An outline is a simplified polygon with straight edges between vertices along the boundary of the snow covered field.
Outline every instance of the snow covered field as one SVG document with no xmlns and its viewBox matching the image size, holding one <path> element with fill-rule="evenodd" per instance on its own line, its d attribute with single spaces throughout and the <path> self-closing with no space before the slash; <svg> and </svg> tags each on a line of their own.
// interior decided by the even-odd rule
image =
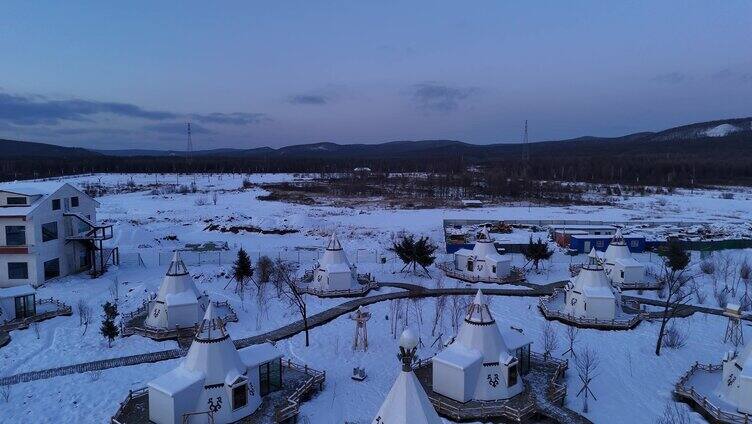
<svg viewBox="0 0 752 424">
<path fill-rule="evenodd" d="M 259 189 L 240 190 L 243 175 L 196 176 L 197 193 L 152 194 L 150 190 L 102 196 L 98 219 L 114 223 L 114 244 L 119 246 L 124 263 L 96 280 L 83 275 L 60 278 L 40 288 L 37 297 L 54 297 L 74 306 L 74 315 L 46 320 L 39 325 L 39 338 L 32 329 L 11 332 L 12 343 L 0 349 L 0 376 L 87 361 L 176 348 L 176 341 L 158 342 L 138 336 L 118 339 L 110 349 L 98 332 L 100 305 L 111 298 L 113 281 L 117 276 L 120 313 L 137 309 L 148 292 L 156 291 L 167 268 L 163 255 L 188 243 L 226 242 L 231 252 L 223 252 L 221 257 L 206 253 L 202 265 L 188 265 L 201 290 L 206 290 L 214 300 L 228 300 L 239 314 L 239 322 L 229 324 L 229 332 L 234 339 L 267 332 L 299 318 L 295 310 L 276 300 L 268 301 L 268 311 L 259 311 L 253 298 L 239 299 L 226 277 L 235 250 L 243 246 L 255 260 L 260 254 L 300 257 L 303 268 L 309 267 L 331 231 L 336 230 L 352 261 L 357 254 L 359 272 L 373 272 L 378 280 L 433 285 L 435 281 L 397 273 L 401 267 L 387 250 L 393 238 L 403 231 L 429 236 L 442 246 L 442 219 L 555 219 L 703 221 L 732 228 L 749 224 L 752 196 L 750 190 L 735 188 L 734 198 L 722 198 L 720 189 L 620 199 L 615 207 L 500 207 L 466 210 L 403 210 L 339 208 L 258 201 L 256 196 L 266 193 Z M 596 423 L 650 423 L 661 413 L 675 381 L 695 362 L 718 362 L 729 346 L 722 343 L 726 320 L 716 316 L 696 315 L 676 322 L 690 334 L 686 347 L 677 350 L 665 349 L 661 357 L 653 355 L 658 323 L 642 323 L 633 331 L 613 332 L 581 330 L 577 345 L 597 348 L 601 364 L 592 388 L 598 399 L 587 416 Z M 351 352 L 354 323 L 344 316 L 311 331 L 312 346 L 305 348 L 302 334 L 278 344 L 286 356 L 328 373 L 324 391 L 302 407 L 302 415 L 314 423 L 370 422 L 398 373 L 397 343 L 390 333 L 390 303 L 373 304 L 369 325 L 369 352 Z M 0 423 L 107 422 L 127 393 L 175 366 L 176 360 L 43 380 L 12 386 L 9 403 L 0 402 Z M 522 327 L 535 341 L 533 349 L 538 350 L 543 319 L 536 307 L 538 298 L 494 297 L 491 308 L 500 326 Z M 405 303 L 410 325 L 420 332 L 424 345 L 418 352 L 424 358 L 436 353 L 431 330 L 435 301 L 430 299 Z M 80 187 L 87 182 L 126 188 L 132 179 L 134 185 L 175 182 L 175 175 L 113 175 L 72 177 L 66 180 Z M 583 263 L 584 256 L 572 258 L 559 253 L 538 272 L 527 276 L 534 284 L 566 280 L 570 263 Z M 706 275 L 698 271 L 700 255 L 693 255 L 693 264 L 705 305 L 716 306 L 711 282 L 724 286 L 723 274 Z M 83 336 L 74 305 L 82 298 L 94 308 L 95 322 Z M 223 232 L 206 230 L 208 225 L 255 227 L 261 230 L 298 230 L 288 234 L 264 234 L 257 232 Z M 566 374 L 569 385 L 567 404 L 579 412 L 581 402 L 575 396 L 580 387 L 575 371 Z M 309 315 L 332 307 L 345 300 L 309 298 Z M 715 256 L 720 268 L 728 255 L 737 268 L 746 256 L 752 263 L 752 251 L 735 251 Z M 253 183 L 292 180 L 292 175 L 248 175 Z M 361 383 L 349 379 L 354 366 L 365 367 L 369 378 Z M 452 334 L 450 318 L 445 316 L 435 334 Z M 566 350 L 563 324 L 553 324 L 559 333 L 559 356 Z M 655 255 L 643 254 L 638 260 L 659 264 Z M 523 266 L 524 258 L 514 254 L 513 265 Z M 193 178 L 180 175 L 179 183 L 189 185 Z M 138 266 L 136 253 L 142 256 L 145 267 Z M 217 205 L 212 204 L 212 193 L 217 191 Z M 377 260 L 381 255 L 388 259 L 384 265 Z M 446 280 L 447 287 L 458 283 Z"/>
</svg>

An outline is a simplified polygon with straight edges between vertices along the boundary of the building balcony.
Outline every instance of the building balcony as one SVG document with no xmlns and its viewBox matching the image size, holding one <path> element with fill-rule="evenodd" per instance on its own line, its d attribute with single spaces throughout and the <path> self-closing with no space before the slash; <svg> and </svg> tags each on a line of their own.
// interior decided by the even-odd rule
<svg viewBox="0 0 752 424">
<path fill-rule="evenodd" d="M 34 250 L 32 246 L 22 245 L 20 246 L 0 246 L 0 254 L 28 254 L 33 253 Z"/>
</svg>

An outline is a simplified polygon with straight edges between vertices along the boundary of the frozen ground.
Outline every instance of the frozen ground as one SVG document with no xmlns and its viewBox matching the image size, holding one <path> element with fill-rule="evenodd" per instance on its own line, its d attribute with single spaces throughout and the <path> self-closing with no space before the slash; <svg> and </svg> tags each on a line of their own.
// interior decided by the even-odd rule
<svg viewBox="0 0 752 424">
<path fill-rule="evenodd" d="M 102 196 L 98 219 L 115 223 L 115 242 L 121 250 L 124 264 L 96 280 L 83 275 L 58 279 L 39 289 L 39 297 L 54 297 L 74 306 L 74 316 L 60 317 L 40 323 L 39 339 L 32 329 L 12 332 L 12 342 L 0 350 L 0 376 L 98 359 L 175 348 L 176 342 L 157 342 L 137 336 L 117 340 L 111 349 L 98 333 L 100 305 L 111 298 L 113 281 L 117 276 L 120 312 L 127 312 L 139 306 L 147 293 L 157 290 L 165 271 L 168 252 L 187 243 L 226 242 L 232 251 L 242 245 L 255 258 L 262 254 L 300 257 L 304 267 L 309 266 L 328 234 L 336 228 L 351 258 L 357 254 L 360 272 L 372 272 L 381 280 L 433 285 L 435 281 L 394 273 L 400 269 L 387 250 L 391 240 L 402 231 L 428 235 L 441 245 L 443 238 L 443 218 L 514 219 L 690 220 L 709 221 L 731 227 L 746 219 L 752 207 L 750 192 L 737 188 L 733 199 L 720 198 L 721 191 L 699 191 L 621 199 L 616 207 L 500 207 L 471 210 L 396 210 L 322 207 L 258 201 L 259 189 L 240 191 L 243 175 L 197 176 L 198 193 L 152 195 L 149 190 Z M 599 401 L 591 403 L 590 419 L 599 423 L 653 422 L 662 410 L 674 382 L 694 361 L 717 362 L 728 347 L 721 344 L 725 321 L 715 316 L 698 315 L 677 322 L 690 333 L 687 346 L 678 350 L 665 349 L 661 358 L 653 355 L 657 324 L 644 323 L 628 333 L 581 330 L 578 345 L 597 348 L 602 363 L 593 387 Z M 312 346 L 304 348 L 302 334 L 279 344 L 287 356 L 328 372 L 325 391 L 303 407 L 303 414 L 313 423 L 370 422 L 398 372 L 395 341 L 390 333 L 390 303 L 372 305 L 373 318 L 369 324 L 370 351 L 353 353 L 350 347 L 355 325 L 345 316 L 312 331 Z M 0 423 L 105 422 L 129 390 L 143 386 L 151 379 L 174 367 L 176 360 L 153 364 L 113 369 L 94 374 L 74 375 L 12 386 L 8 405 L 0 397 Z M 228 324 L 234 339 L 275 329 L 298 318 L 294 310 L 276 300 L 267 301 L 268 309 L 260 312 L 253 296 L 241 301 L 223 275 L 230 268 L 231 252 L 219 257 L 206 254 L 203 264 L 189 266 L 200 288 L 207 291 L 214 300 L 229 300 L 239 314 L 240 322 Z M 536 307 L 537 298 L 497 298 L 492 299 L 492 308 L 500 324 L 522 327 L 538 344 L 543 320 Z M 174 175 L 98 175 L 67 179 L 78 186 L 88 181 L 125 189 L 132 177 L 135 185 L 176 181 Z M 430 346 L 434 300 L 402 303 L 410 326 L 420 327 L 423 342 Z M 559 253 L 538 272 L 527 275 L 532 282 L 545 283 L 567 279 L 569 264 L 582 262 L 584 257 L 572 258 Z M 712 284 L 725 286 L 723 273 L 707 275 L 699 271 L 700 255 L 694 255 L 694 266 L 700 288 L 706 295 L 705 304 L 715 306 Z M 298 230 L 290 235 L 205 231 L 209 222 L 226 226 L 252 226 L 264 230 Z M 74 305 L 82 298 L 95 309 L 95 322 L 83 336 Z M 581 407 L 575 395 L 579 388 L 575 372 L 570 370 L 568 403 L 571 408 Z M 342 299 L 308 300 L 311 314 L 342 303 Z M 364 366 L 370 377 L 359 384 L 349 378 L 353 366 Z M 251 175 L 251 182 L 290 180 L 291 175 Z M 452 332 L 451 320 L 446 316 L 435 333 L 449 337 Z M 562 324 L 554 323 L 560 334 L 559 354 L 566 350 Z M 729 253 L 737 267 L 750 252 Z M 437 347 L 421 348 L 423 358 L 434 354 Z M 659 259 L 645 253 L 640 260 L 657 264 Z M 138 267 L 135 254 L 139 253 L 147 267 Z M 525 260 L 515 254 L 514 265 L 522 266 Z M 180 175 L 180 184 L 189 184 L 193 179 Z M 722 269 L 725 254 L 715 255 Z M 381 255 L 389 259 L 385 265 L 376 262 Z M 213 191 L 218 193 L 216 206 L 211 203 Z M 446 281 L 448 287 L 459 283 Z"/>
</svg>

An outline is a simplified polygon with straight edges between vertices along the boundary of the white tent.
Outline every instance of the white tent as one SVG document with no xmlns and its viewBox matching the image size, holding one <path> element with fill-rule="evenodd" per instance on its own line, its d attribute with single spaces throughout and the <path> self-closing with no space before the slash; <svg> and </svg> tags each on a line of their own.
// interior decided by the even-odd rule
<svg viewBox="0 0 752 424">
<path fill-rule="evenodd" d="M 214 305 L 210 303 L 192 344 L 185 358 L 177 368 L 149 382 L 149 419 L 156 424 L 181 424 L 185 414 L 211 412 L 215 424 L 232 423 L 252 414 L 261 403 L 259 365 L 281 358 L 281 354 L 270 344 L 257 345 L 239 352 L 226 331 L 223 322 L 216 312 Z M 193 419 L 200 420 L 208 418 L 208 416 L 197 415 Z"/>
<path fill-rule="evenodd" d="M 503 278 L 509 276 L 511 259 L 499 254 L 495 246 L 494 241 L 490 236 L 486 228 L 483 228 L 476 239 L 473 249 L 459 249 L 454 255 L 454 269 L 469 276 L 480 278 Z"/>
<path fill-rule="evenodd" d="M 752 343 L 748 343 L 740 353 L 736 353 L 732 350 L 726 353 L 723 358 L 722 367 L 723 371 L 721 380 L 718 383 L 714 391 L 714 395 L 724 402 L 728 403 L 736 408 L 739 413 L 752 414 Z"/>
<path fill-rule="evenodd" d="M 635 259 L 629 249 L 620 229 L 618 229 L 603 255 L 603 262 L 605 271 L 614 283 L 619 284 L 627 283 L 627 284 L 643 282 L 645 276 L 645 266 Z"/>
<path fill-rule="evenodd" d="M 333 233 L 322 257 L 318 262 L 313 274 L 314 279 L 313 284 L 326 291 L 351 290 L 356 289 L 358 285 L 356 267 L 350 264 L 346 255 L 335 233 Z"/>
<path fill-rule="evenodd" d="M 527 350 L 530 343 L 529 339 L 521 343 L 517 339 L 524 336 L 516 332 L 515 351 L 510 351 L 505 335 L 501 333 L 489 309 L 482 293 L 479 289 L 473 302 L 469 307 L 468 312 L 454 342 L 433 358 L 433 391 L 461 402 L 472 400 L 490 401 L 510 398 L 522 392 L 524 386 L 520 377 L 519 359 L 515 355 L 518 351 Z"/>
<path fill-rule="evenodd" d="M 208 295 L 200 293 L 180 256 L 176 250 L 166 274 L 155 299 L 149 301 L 147 315 L 145 323 L 147 327 L 158 329 L 169 330 L 179 327 L 183 328 L 192 327 L 200 322 L 209 302 Z"/>
<path fill-rule="evenodd" d="M 413 371 L 402 369 L 371 424 L 442 424 L 443 422 L 436 412 L 424 390 Z M 411 342 L 412 335 L 406 334 L 411 330 L 406 330 L 400 339 L 400 343 L 404 349 L 412 349 L 411 343 L 417 344 L 417 341 Z"/>
<path fill-rule="evenodd" d="M 564 313 L 577 317 L 604 320 L 612 320 L 616 317 L 617 309 L 620 299 L 619 291 L 611 283 L 598 259 L 595 249 L 592 249 L 589 255 L 589 262 L 580 271 L 565 287 L 565 298 Z"/>
</svg>

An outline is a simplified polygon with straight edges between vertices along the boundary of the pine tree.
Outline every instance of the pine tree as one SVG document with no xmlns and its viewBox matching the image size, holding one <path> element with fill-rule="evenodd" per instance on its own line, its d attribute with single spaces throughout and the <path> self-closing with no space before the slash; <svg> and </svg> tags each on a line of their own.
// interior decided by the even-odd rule
<svg viewBox="0 0 752 424">
<path fill-rule="evenodd" d="M 402 269 L 403 272 L 408 266 L 412 265 L 412 270 L 415 274 L 417 270 L 418 265 L 430 276 L 427 267 L 433 264 L 435 260 L 434 252 L 437 250 L 437 246 L 432 243 L 428 237 L 422 237 L 416 241 L 414 235 L 411 234 L 394 243 L 391 249 L 405 264 Z"/>
<path fill-rule="evenodd" d="M 531 235 L 527 246 L 522 249 L 522 252 L 527 260 L 533 262 L 536 272 L 539 268 L 539 262 L 542 260 L 547 260 L 553 255 L 553 251 L 549 249 L 548 244 L 539 237 L 535 243 Z"/>
<path fill-rule="evenodd" d="M 101 333 L 108 341 L 108 347 L 111 347 L 113 341 L 119 334 L 119 330 L 114 321 L 119 314 L 117 309 L 117 305 L 107 302 L 103 305 L 104 319 L 100 328 Z"/>
<path fill-rule="evenodd" d="M 234 280 L 236 281 L 236 292 L 242 292 L 245 286 L 245 283 L 247 279 L 252 277 L 253 271 L 251 261 L 245 250 L 241 248 L 238 252 L 237 257 L 233 265 L 232 271 Z"/>
</svg>

